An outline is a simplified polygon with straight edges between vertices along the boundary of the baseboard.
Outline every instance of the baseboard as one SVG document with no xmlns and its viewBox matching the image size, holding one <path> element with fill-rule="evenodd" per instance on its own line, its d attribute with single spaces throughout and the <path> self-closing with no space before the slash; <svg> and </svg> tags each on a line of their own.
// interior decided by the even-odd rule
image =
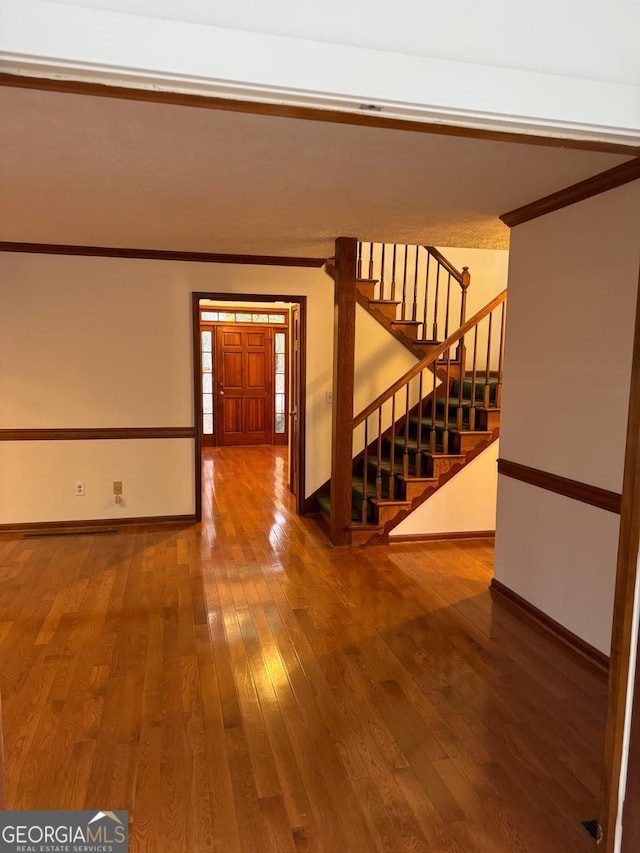
<svg viewBox="0 0 640 853">
<path fill-rule="evenodd" d="M 487 530 L 483 531 L 463 531 L 425 534 L 421 533 L 400 535 L 395 536 L 389 535 L 389 544 L 408 542 L 443 541 L 462 539 L 476 539 L 495 538 L 495 530 Z"/>
<path fill-rule="evenodd" d="M 499 597 L 502 602 L 508 605 L 521 616 L 525 617 L 532 625 L 542 628 L 602 672 L 608 673 L 609 667 L 609 657 L 582 639 L 509 588 L 494 578 L 491 582 L 490 587 L 491 592 Z"/>
<path fill-rule="evenodd" d="M 192 525 L 200 522 L 195 514 L 183 515 L 119 518 L 61 521 L 0 524 L 0 533 L 27 533 L 31 534 L 44 533 L 86 532 L 86 533 L 125 526 L 137 526 L 183 524 Z"/>
</svg>

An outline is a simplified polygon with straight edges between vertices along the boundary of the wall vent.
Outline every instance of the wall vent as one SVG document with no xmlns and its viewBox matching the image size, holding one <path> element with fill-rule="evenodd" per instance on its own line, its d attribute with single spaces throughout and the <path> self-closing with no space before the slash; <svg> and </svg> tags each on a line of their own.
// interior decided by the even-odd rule
<svg viewBox="0 0 640 853">
<path fill-rule="evenodd" d="M 122 531 L 116 528 L 98 528 L 92 529 L 89 528 L 70 531 L 53 531 L 29 533 L 25 533 L 22 538 L 27 539 L 49 538 L 53 537 L 70 536 L 97 535 L 111 535 L 118 534 Z"/>
</svg>

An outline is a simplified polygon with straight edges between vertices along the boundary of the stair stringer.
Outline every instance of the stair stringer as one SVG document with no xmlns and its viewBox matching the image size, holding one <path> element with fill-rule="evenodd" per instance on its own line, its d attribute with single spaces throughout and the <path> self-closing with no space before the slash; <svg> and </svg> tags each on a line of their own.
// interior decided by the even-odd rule
<svg viewBox="0 0 640 853">
<path fill-rule="evenodd" d="M 358 530 L 357 542 L 352 540 L 351 544 L 363 547 L 374 545 L 389 544 L 389 532 L 406 518 L 417 508 L 424 503 L 443 486 L 459 473 L 467 465 L 498 439 L 500 434 L 500 426 L 493 428 L 490 438 L 480 442 L 464 454 L 464 461 L 455 465 L 446 472 L 440 475 L 437 484 L 429 486 L 419 495 L 412 500 L 409 508 L 401 509 L 381 527 L 370 527 L 371 535 L 365 539 L 367 526 L 353 525 L 352 531 Z"/>
<path fill-rule="evenodd" d="M 379 323 L 394 337 L 414 355 L 418 361 L 422 360 L 425 356 L 429 354 L 429 350 L 413 341 L 409 336 L 405 334 L 399 329 L 394 329 L 389 318 L 376 308 L 369 298 L 357 290 L 356 295 L 357 302 Z"/>
</svg>

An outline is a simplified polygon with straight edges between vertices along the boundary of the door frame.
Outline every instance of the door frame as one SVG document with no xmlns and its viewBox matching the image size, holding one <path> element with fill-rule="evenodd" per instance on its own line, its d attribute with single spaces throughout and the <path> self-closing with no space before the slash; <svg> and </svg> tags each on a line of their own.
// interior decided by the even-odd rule
<svg viewBox="0 0 640 853">
<path fill-rule="evenodd" d="M 214 301 L 243 304 L 249 302 L 262 302 L 266 303 L 281 302 L 298 304 L 300 312 L 300 375 L 298 407 L 299 450 L 298 457 L 298 487 L 296 493 L 296 512 L 300 515 L 305 514 L 305 491 L 306 473 L 305 468 L 306 446 L 306 348 L 307 296 L 292 294 L 261 294 L 209 291 L 192 292 L 192 308 L 193 388 L 195 439 L 195 514 L 198 522 L 202 521 L 202 464 L 203 442 L 200 355 L 200 301 L 204 299 Z M 293 439 L 289 431 L 288 444 Z M 289 409 L 294 401 L 289 400 Z"/>
</svg>

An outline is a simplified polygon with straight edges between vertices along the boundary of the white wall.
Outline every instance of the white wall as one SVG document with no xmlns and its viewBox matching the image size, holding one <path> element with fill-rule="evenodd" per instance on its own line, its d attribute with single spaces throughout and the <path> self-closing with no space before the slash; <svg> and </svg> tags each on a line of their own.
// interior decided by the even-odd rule
<svg viewBox="0 0 640 853">
<path fill-rule="evenodd" d="M 511 237 L 509 293 L 501 431 L 501 458 L 613 491 L 621 492 L 635 308 L 640 260 L 640 182 L 635 182 L 514 228 Z M 495 577 L 588 642 L 607 653 L 609 646 L 619 517 L 499 476 Z"/>
<path fill-rule="evenodd" d="M 5 0 L 0 7 L 0 62 L 8 69 L 91 76 L 139 85 L 205 91 L 231 96 L 357 109 L 361 102 L 383 105 L 385 113 L 483 127 L 521 128 L 524 132 L 546 130 L 578 137 L 633 141 L 640 133 L 639 66 L 635 40 L 639 24 L 638 7 L 620 0 L 606 5 L 568 0 L 560 4 L 545 0 L 524 10 L 503 0 L 492 0 L 479 6 L 470 0 L 455 6 L 426 4 L 408 0 L 392 5 L 332 2 L 319 13 L 316 6 L 286 0 L 260 8 L 260 4 L 207 4 L 161 4 L 108 0 L 71 4 L 38 0 Z M 123 14 L 122 9 L 145 14 Z"/>
<path fill-rule="evenodd" d="M 418 507 L 389 534 L 391 539 L 397 536 L 440 534 L 458 532 L 495 531 L 496 513 L 497 462 L 500 441 L 496 441 L 470 463 L 423 504 Z"/>
<path fill-rule="evenodd" d="M 325 404 L 325 392 L 331 388 L 333 284 L 322 270 L 3 253 L 0 262 L 0 428 L 59 428 L 193 426 L 191 291 L 308 295 L 307 385 L 307 495 L 328 478 L 330 467 L 331 408 Z M 0 523 L 193 513 L 193 441 L 152 439 L 148 440 L 1 443 L 0 448 Z M 106 498 L 115 479 L 123 480 L 126 504 L 117 509 Z M 86 481 L 86 496 L 78 499 L 72 494 L 75 480 Z"/>
<path fill-rule="evenodd" d="M 421 0 L 398 0 L 393 6 L 373 0 L 323 0 L 321 16 L 313 3 L 302 4 L 296 0 L 273 0 L 268 4 L 247 0 L 237 0 L 232 4 L 211 3 L 207 0 L 74 0 L 72 5 L 129 13 L 275 35 L 424 56 L 458 59 L 462 56 L 469 62 L 624 82 L 637 81 L 640 64 L 629 29 L 640 19 L 637 7 L 622 0 L 613 0 L 605 7 L 600 3 L 581 0 L 537 0 L 536 15 L 529 15 L 524 28 L 522 8 L 506 0 L 487 0 L 480 8 L 475 0 L 459 0 L 455 7 L 445 4 L 426 4 Z M 566 32 L 579 14 L 582 26 L 575 33 L 571 51 L 567 50 Z M 594 52 L 593 31 L 598 33 L 603 50 Z M 69 0 L 47 0 L 64 5 Z M 619 52 L 610 49 L 612 44 L 619 44 Z"/>
</svg>

